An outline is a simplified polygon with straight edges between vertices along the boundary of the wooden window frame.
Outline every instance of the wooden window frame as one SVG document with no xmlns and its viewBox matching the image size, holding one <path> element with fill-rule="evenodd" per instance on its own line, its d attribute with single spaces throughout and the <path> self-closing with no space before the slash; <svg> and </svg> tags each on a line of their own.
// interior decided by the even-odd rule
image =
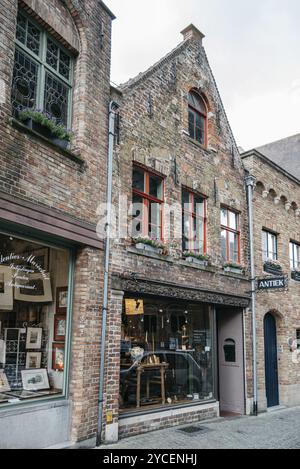
<svg viewBox="0 0 300 469">
<path fill-rule="evenodd" d="M 182 216 L 184 220 L 185 215 L 187 214 L 189 218 L 189 240 L 188 238 L 189 249 L 187 249 L 191 252 L 197 253 L 205 255 L 207 252 L 207 197 L 202 194 L 196 192 L 184 186 L 182 188 L 182 194 L 185 190 L 189 195 L 189 207 L 192 207 L 192 211 L 188 210 L 185 210 L 184 205 L 182 200 Z M 196 241 L 192 239 L 191 233 L 193 233 L 194 229 L 194 219 L 203 219 L 203 254 L 194 248 L 194 245 Z M 202 217 L 198 216 L 194 210 L 194 201 L 195 197 L 201 198 L 204 203 L 204 216 Z M 182 248 L 184 251 L 183 244 L 182 244 Z M 184 233 L 181 234 L 184 236 Z"/>
<path fill-rule="evenodd" d="M 144 192 L 139 190 L 132 187 L 132 194 L 141 197 L 144 208 L 142 215 L 142 232 L 140 236 L 149 237 L 149 210 L 150 202 L 156 203 L 160 205 L 160 237 L 157 241 L 163 241 L 163 224 L 164 220 L 163 213 L 163 208 L 165 196 L 165 178 L 161 175 L 142 166 L 134 164 L 133 171 L 136 170 L 144 173 Z M 160 199 L 150 195 L 150 176 L 160 179 L 162 184 L 162 199 Z"/>
<path fill-rule="evenodd" d="M 241 263 L 241 237 L 240 216 L 240 212 L 226 206 L 221 206 L 221 211 L 226 209 L 227 213 L 227 226 L 221 224 L 221 231 L 226 231 L 226 259 L 223 259 L 227 262 L 236 262 L 239 264 Z M 238 260 L 236 261 L 235 260 L 230 258 L 230 250 L 229 233 L 232 233 L 238 236 Z M 229 218 L 229 213 L 233 213 L 238 216 L 237 217 L 237 229 L 233 229 L 228 226 L 230 225 Z"/>
<path fill-rule="evenodd" d="M 205 101 L 203 97 L 198 92 L 194 90 L 190 90 L 189 95 L 193 94 L 198 96 L 201 100 L 206 110 L 206 111 L 205 115 L 196 108 L 189 102 L 188 105 L 188 112 L 192 112 L 193 113 L 194 121 L 194 137 L 191 136 L 189 131 L 189 135 L 191 139 L 197 142 L 204 147 L 207 148 L 208 134 L 207 110 L 207 106 Z M 197 130 L 196 121 L 196 116 L 199 116 L 204 119 L 204 143 L 199 141 L 196 137 L 196 128 Z"/>
</svg>

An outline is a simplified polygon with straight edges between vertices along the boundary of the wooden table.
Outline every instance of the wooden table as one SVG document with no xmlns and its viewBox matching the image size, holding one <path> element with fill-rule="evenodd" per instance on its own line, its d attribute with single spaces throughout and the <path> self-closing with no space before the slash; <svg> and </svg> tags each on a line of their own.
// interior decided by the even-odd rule
<svg viewBox="0 0 300 469">
<path fill-rule="evenodd" d="M 142 364 L 138 366 L 136 370 L 137 374 L 137 382 L 136 403 L 136 407 L 139 408 L 141 407 L 141 376 L 145 371 L 160 370 L 160 375 L 161 395 L 162 405 L 166 404 L 165 403 L 165 372 L 169 365 L 168 363 L 162 363 L 158 364 Z M 151 377 L 147 376 L 147 382 L 146 389 L 147 397 L 149 400 L 150 394 L 150 378 Z"/>
</svg>

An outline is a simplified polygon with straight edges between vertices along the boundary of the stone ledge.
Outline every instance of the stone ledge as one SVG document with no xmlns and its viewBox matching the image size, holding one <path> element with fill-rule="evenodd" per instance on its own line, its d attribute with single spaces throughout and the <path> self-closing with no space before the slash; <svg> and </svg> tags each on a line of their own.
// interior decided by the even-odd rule
<svg viewBox="0 0 300 469">
<path fill-rule="evenodd" d="M 165 262 L 173 263 L 174 261 L 174 259 L 169 256 L 160 255 L 153 252 L 142 250 L 136 248 L 131 246 L 130 246 L 126 248 L 126 251 L 132 254 L 140 255 L 141 256 L 150 258 L 158 260 Z"/>
<path fill-rule="evenodd" d="M 50 140 L 39 133 L 29 128 L 16 119 L 11 117 L 10 121 L 11 125 L 16 128 L 22 132 L 33 136 L 42 141 L 53 148 L 58 152 L 81 165 L 85 164 L 85 162 L 82 158 L 82 157 L 68 150 L 65 150 L 58 146 Z"/>
</svg>

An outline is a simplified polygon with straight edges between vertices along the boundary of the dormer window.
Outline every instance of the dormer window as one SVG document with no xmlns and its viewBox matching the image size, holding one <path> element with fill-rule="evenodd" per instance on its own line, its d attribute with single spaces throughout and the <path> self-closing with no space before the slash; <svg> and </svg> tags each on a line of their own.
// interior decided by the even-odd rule
<svg viewBox="0 0 300 469">
<path fill-rule="evenodd" d="M 205 103 L 203 99 L 200 94 L 193 90 L 191 90 L 189 94 L 188 100 L 189 122 L 189 134 L 192 139 L 195 140 L 202 145 L 206 146 L 207 142 L 207 108 Z"/>
</svg>

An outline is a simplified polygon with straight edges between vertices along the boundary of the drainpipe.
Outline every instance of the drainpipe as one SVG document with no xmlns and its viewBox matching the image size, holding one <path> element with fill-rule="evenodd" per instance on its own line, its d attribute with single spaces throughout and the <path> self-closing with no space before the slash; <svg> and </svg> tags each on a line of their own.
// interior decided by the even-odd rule
<svg viewBox="0 0 300 469">
<path fill-rule="evenodd" d="M 256 343 L 257 345 L 256 324 L 256 275 L 255 271 L 254 250 L 254 235 L 253 212 L 253 192 L 256 181 L 255 177 L 248 175 L 245 179 L 247 189 L 248 203 L 249 231 L 250 253 L 251 281 L 252 312 L 252 327 L 253 335 L 252 339 L 253 353 L 253 413 L 256 417 L 258 414 L 258 409 L 257 386 L 257 350 Z"/>
<path fill-rule="evenodd" d="M 99 388 L 98 411 L 98 421 L 96 446 L 100 446 L 103 420 L 103 404 L 104 390 L 105 368 L 106 335 L 107 325 L 108 293 L 109 278 L 110 256 L 111 227 L 112 219 L 112 213 L 111 209 L 112 201 L 112 187 L 113 165 L 114 140 L 115 134 L 115 122 L 116 112 L 119 106 L 113 101 L 111 101 L 109 107 L 109 133 L 108 156 L 107 190 L 107 201 L 106 199 L 107 209 L 106 236 L 105 244 L 104 279 L 103 296 L 102 317 L 101 343 L 100 354 L 100 377 Z"/>
</svg>

